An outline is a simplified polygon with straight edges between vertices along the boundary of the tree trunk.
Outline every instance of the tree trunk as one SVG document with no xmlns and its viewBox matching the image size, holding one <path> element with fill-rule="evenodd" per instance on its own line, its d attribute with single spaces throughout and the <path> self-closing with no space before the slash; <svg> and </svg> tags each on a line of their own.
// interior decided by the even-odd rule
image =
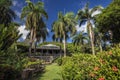
<svg viewBox="0 0 120 80">
<path fill-rule="evenodd" d="M 32 42 L 30 42 L 29 51 L 29 58 L 31 56 L 32 44 Z"/>
<path fill-rule="evenodd" d="M 62 49 L 60 44 L 60 59 L 62 56 Z"/>
<path fill-rule="evenodd" d="M 35 41 L 34 53 L 37 55 L 36 50 L 37 45 L 37 41 Z"/>
<path fill-rule="evenodd" d="M 100 52 L 102 52 L 102 46 L 101 41 L 99 45 L 100 49 Z"/>
<path fill-rule="evenodd" d="M 31 56 L 32 50 L 31 52 L 32 48 L 33 38 L 33 29 L 32 27 L 30 34 L 30 40 L 29 53 L 29 58 Z"/>
<path fill-rule="evenodd" d="M 92 24 L 90 23 L 90 19 L 88 22 L 89 32 L 90 39 L 92 50 L 92 54 L 95 55 L 94 42 L 94 35 L 92 29 Z"/>
<path fill-rule="evenodd" d="M 64 33 L 64 57 L 66 57 L 66 37 Z"/>
<path fill-rule="evenodd" d="M 102 46 L 102 33 L 99 33 L 99 44 L 100 52 L 102 52 L 103 51 Z"/>
<path fill-rule="evenodd" d="M 37 47 L 36 43 L 37 39 L 36 41 L 36 28 L 34 28 L 33 32 L 34 34 L 33 39 L 34 43 L 33 47 L 34 45 L 34 54 L 36 54 L 36 45 Z"/>
</svg>

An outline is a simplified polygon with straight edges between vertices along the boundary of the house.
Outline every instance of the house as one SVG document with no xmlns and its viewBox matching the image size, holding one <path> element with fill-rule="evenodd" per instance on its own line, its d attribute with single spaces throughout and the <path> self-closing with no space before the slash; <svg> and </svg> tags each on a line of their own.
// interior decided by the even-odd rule
<svg viewBox="0 0 120 80">
<path fill-rule="evenodd" d="M 38 54 L 33 57 L 37 58 L 41 58 L 39 59 L 43 60 L 47 62 L 51 62 L 58 57 L 64 56 L 63 55 L 63 51 L 60 46 L 58 46 L 51 44 L 46 44 L 48 45 L 44 45 L 36 48 L 36 53 Z M 32 50 L 34 50 L 33 48 Z"/>
</svg>

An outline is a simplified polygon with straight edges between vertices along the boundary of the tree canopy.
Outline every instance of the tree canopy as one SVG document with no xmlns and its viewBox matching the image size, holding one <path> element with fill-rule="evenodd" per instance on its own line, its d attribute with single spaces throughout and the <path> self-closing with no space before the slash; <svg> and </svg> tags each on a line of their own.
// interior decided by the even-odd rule
<svg viewBox="0 0 120 80">
<path fill-rule="evenodd" d="M 6 26 L 10 25 L 8 24 L 11 23 L 14 18 L 15 20 L 16 15 L 14 11 L 11 9 L 12 3 L 12 1 L 10 0 L 0 0 L 0 24 L 4 24 Z"/>
<path fill-rule="evenodd" d="M 96 20 L 98 25 L 98 27 L 100 31 L 101 32 L 111 34 L 112 38 L 112 42 L 115 43 L 116 43 L 120 42 L 120 34 L 119 36 L 120 32 L 120 0 L 114 0 L 109 6 L 102 11 L 102 14 L 99 15 Z"/>
</svg>

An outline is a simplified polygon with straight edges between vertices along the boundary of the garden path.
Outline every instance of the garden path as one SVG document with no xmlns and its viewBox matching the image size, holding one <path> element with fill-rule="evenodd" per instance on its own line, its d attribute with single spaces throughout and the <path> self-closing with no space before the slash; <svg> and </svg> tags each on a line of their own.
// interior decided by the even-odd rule
<svg viewBox="0 0 120 80">
<path fill-rule="evenodd" d="M 42 74 L 38 80 L 62 80 L 61 71 L 61 67 L 56 64 L 58 63 L 51 63 L 53 64 L 46 65 L 45 73 Z"/>
</svg>

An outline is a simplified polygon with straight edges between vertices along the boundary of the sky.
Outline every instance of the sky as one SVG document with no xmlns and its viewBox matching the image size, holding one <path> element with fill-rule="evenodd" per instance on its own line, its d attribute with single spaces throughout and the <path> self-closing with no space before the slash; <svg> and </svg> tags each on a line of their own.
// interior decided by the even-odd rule
<svg viewBox="0 0 120 80">
<path fill-rule="evenodd" d="M 51 33 L 51 25 L 56 19 L 57 21 L 57 15 L 59 11 L 62 11 L 64 13 L 73 11 L 71 12 L 74 12 L 76 14 L 78 10 L 83 9 L 86 3 L 89 2 L 89 7 L 90 9 L 96 6 L 100 5 L 105 8 L 106 7 L 110 4 L 112 0 L 42 0 L 44 3 L 46 12 L 47 12 L 49 17 L 48 20 L 45 21 L 46 23 L 49 34 L 49 36 L 48 36 L 46 41 L 51 42 L 52 40 L 52 34 L 54 33 Z M 14 10 L 17 15 L 17 17 L 14 21 L 19 23 L 21 26 L 19 27 L 20 33 L 24 34 L 23 35 L 20 39 L 19 41 L 24 41 L 24 39 L 25 39 L 28 32 L 29 31 L 24 30 L 25 26 L 25 21 L 20 19 L 20 15 L 23 7 L 27 5 L 26 4 L 25 0 L 13 0 L 13 5 L 12 9 Z M 84 25 L 81 26 L 83 27 L 79 27 L 78 24 L 76 27 L 78 32 L 84 30 L 85 30 L 86 24 Z M 40 0 L 38 0 L 30 0 L 35 3 L 36 2 Z M 71 42 L 71 39 L 69 39 L 68 42 Z M 95 12 L 98 13 L 100 12 Z"/>
</svg>

